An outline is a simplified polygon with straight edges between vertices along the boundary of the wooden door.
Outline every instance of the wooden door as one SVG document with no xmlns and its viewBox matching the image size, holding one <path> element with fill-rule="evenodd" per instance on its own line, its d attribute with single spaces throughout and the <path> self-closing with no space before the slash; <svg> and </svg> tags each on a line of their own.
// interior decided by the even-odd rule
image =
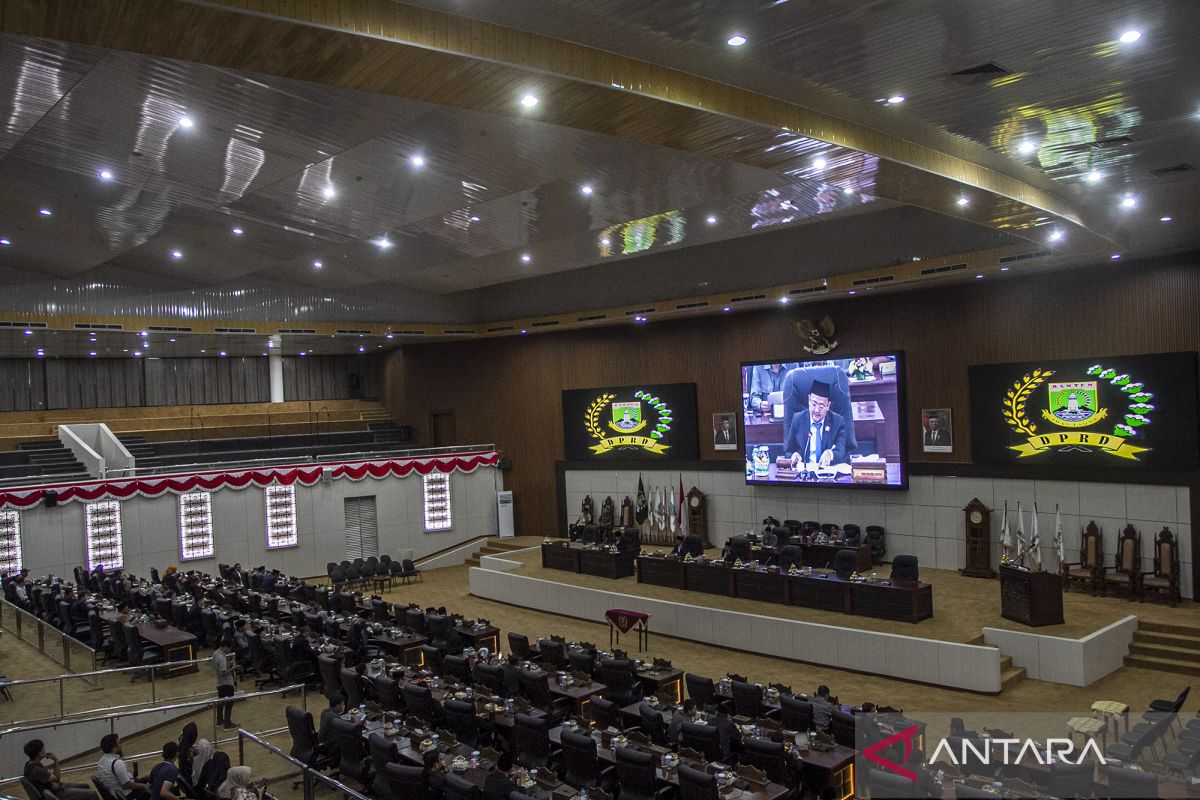
<svg viewBox="0 0 1200 800">
<path fill-rule="evenodd" d="M 440 447 L 458 445 L 455 416 L 453 411 L 438 411 L 432 413 L 433 447 Z"/>
</svg>

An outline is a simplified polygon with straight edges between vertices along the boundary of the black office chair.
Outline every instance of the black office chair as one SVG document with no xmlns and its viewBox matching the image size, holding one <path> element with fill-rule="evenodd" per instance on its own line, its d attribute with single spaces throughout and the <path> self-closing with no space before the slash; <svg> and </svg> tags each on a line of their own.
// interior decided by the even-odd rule
<svg viewBox="0 0 1200 800">
<path fill-rule="evenodd" d="M 589 523 L 583 526 L 582 539 L 584 544 L 595 544 L 597 540 L 598 529 L 597 525 Z"/>
<path fill-rule="evenodd" d="M 452 677 L 460 683 L 464 685 L 473 685 L 473 679 L 469 662 L 466 657 L 459 655 L 447 655 L 442 659 L 441 674 L 445 677 Z"/>
<path fill-rule="evenodd" d="M 526 635 L 513 632 L 509 632 L 507 636 L 509 645 L 509 650 L 523 661 L 533 660 L 541 657 L 535 655 L 531 650 L 528 638 Z"/>
<path fill-rule="evenodd" d="M 915 585 L 919 580 L 918 558 L 914 555 L 896 555 L 893 560 L 890 579 L 894 585 Z"/>
<path fill-rule="evenodd" d="M 731 684 L 734 712 L 739 715 L 754 718 L 776 716 L 777 712 L 773 709 L 767 709 L 763 702 L 763 690 L 755 685 L 734 680 Z"/>
<path fill-rule="evenodd" d="M 886 551 L 885 529 L 882 526 L 870 525 L 865 527 L 866 539 L 866 543 L 870 546 L 872 559 L 873 563 L 879 563 L 884 559 Z"/>
<path fill-rule="evenodd" d="M 830 732 L 837 744 L 851 748 L 856 748 L 855 731 L 855 720 L 853 715 L 839 709 L 833 709 L 831 716 Z"/>
<path fill-rule="evenodd" d="M 794 772 L 788 767 L 788 758 L 782 742 L 775 742 L 763 739 L 751 738 L 743 741 L 743 752 L 740 760 L 741 764 L 748 764 L 762 770 L 769 780 L 779 784 L 791 787 L 796 785 L 796 778 Z"/>
<path fill-rule="evenodd" d="M 443 712 L 446 727 L 460 742 L 475 747 L 481 742 L 481 733 L 479 719 L 475 712 L 474 703 L 450 699 L 443 702 Z"/>
<path fill-rule="evenodd" d="M 847 547 L 859 547 L 862 543 L 861 539 L 862 535 L 861 529 L 859 525 L 851 523 L 847 523 L 842 526 L 842 530 L 843 538 L 842 543 Z"/>
<path fill-rule="evenodd" d="M 539 640 L 539 649 L 543 662 L 555 670 L 563 669 L 569 666 L 565 643 L 554 640 Z"/>
<path fill-rule="evenodd" d="M 833 570 L 839 578 L 848 579 L 855 572 L 857 564 L 857 552 L 849 549 L 841 549 L 836 552 L 833 562 Z"/>
<path fill-rule="evenodd" d="M 601 768 L 599 761 L 596 742 L 590 736 L 564 730 L 561 734 L 563 769 L 562 780 L 574 788 L 612 788 L 616 771 L 611 767 Z"/>
<path fill-rule="evenodd" d="M 339 755 L 338 771 L 343 778 L 348 777 L 357 781 L 369 790 L 372 782 L 371 773 L 371 761 L 361 732 L 357 725 L 340 717 L 332 720 L 332 731 L 333 743 Z"/>
<path fill-rule="evenodd" d="M 516 753 L 515 760 L 522 766 L 528 768 L 545 768 L 550 766 L 558 754 L 552 748 L 549 736 L 549 723 L 547 718 L 518 713 L 514 720 L 513 743 Z"/>
<path fill-rule="evenodd" d="M 879 769 L 870 770 L 868 782 L 870 789 L 870 798 L 920 798 L 926 796 L 920 787 L 919 783 L 906 777 Z M 1066 797 L 1072 797 L 1075 795 L 1059 795 Z"/>
<path fill-rule="evenodd" d="M 589 649 L 571 649 L 568 655 L 568 662 L 570 671 L 574 673 L 580 673 L 586 675 L 590 678 L 594 677 L 596 669 L 596 663 L 597 655 L 595 650 Z"/>
<path fill-rule="evenodd" d="M 726 561 L 732 563 L 739 561 L 743 563 L 748 563 L 752 558 L 752 552 L 750 543 L 748 538 L 744 536 L 735 536 L 728 539 L 729 549 Z"/>
<path fill-rule="evenodd" d="M 445 800 L 481 800 L 481 791 L 470 780 L 454 773 L 448 773 L 444 776 L 443 789 Z"/>
<path fill-rule="evenodd" d="M 715 776 L 693 768 L 685 764 L 681 764 L 678 768 L 679 794 L 680 800 L 719 800 L 718 782 Z"/>
<path fill-rule="evenodd" d="M 615 703 L 597 696 L 592 698 L 588 706 L 588 714 L 596 729 L 601 730 L 611 728 L 619 730 L 623 729 L 618 708 Z"/>
<path fill-rule="evenodd" d="M 703 542 L 700 536 L 696 534 L 688 534 L 683 537 L 681 556 L 685 556 L 690 555 L 695 558 L 703 557 Z"/>
<path fill-rule="evenodd" d="M 813 730 L 813 710 L 810 701 L 786 695 L 780 695 L 780 701 L 781 705 L 780 722 L 784 729 L 799 732 L 805 732 Z"/>
<path fill-rule="evenodd" d="M 401 577 L 404 583 L 408 583 L 412 577 L 416 577 L 423 583 L 423 577 L 420 569 L 417 568 L 411 559 L 403 559 L 401 563 L 402 567 L 401 571 L 398 573 L 398 577 Z"/>
<path fill-rule="evenodd" d="M 337 754 L 320 746 L 311 713 L 297 707 L 289 705 L 284 709 L 292 745 L 290 751 L 291 757 L 301 762 L 307 767 L 317 770 L 331 769 L 339 762 Z"/>
<path fill-rule="evenodd" d="M 615 753 L 616 764 L 615 768 L 620 800 L 663 800 L 675 791 L 672 786 L 666 785 L 660 786 L 656 774 L 655 755 L 649 752 L 644 752 L 628 747 L 619 747 Z"/>
<path fill-rule="evenodd" d="M 388 763 L 383 770 L 393 796 L 407 800 L 433 800 L 426 771 L 423 767 L 403 765 L 396 763 Z"/>
<path fill-rule="evenodd" d="M 401 695 L 401 685 L 386 675 L 381 675 L 374 679 L 374 684 L 377 701 L 384 711 L 400 712 L 404 710 L 404 702 Z"/>
<path fill-rule="evenodd" d="M 433 700 L 431 691 L 428 687 L 409 683 L 405 683 L 402 688 L 403 699 L 408 713 L 419 718 L 430 725 L 441 721 Z"/>
<path fill-rule="evenodd" d="M 548 676 L 545 672 L 535 672 L 527 670 L 521 670 L 519 677 L 521 692 L 533 707 L 546 713 L 555 725 L 569 713 L 572 705 L 569 698 L 554 698 L 549 689 Z"/>
<path fill-rule="evenodd" d="M 136 627 L 127 623 L 121 625 L 126 645 L 127 661 L 132 666 L 146 666 L 164 663 L 161 652 L 157 647 L 150 645 L 144 645 Z M 135 672 L 130 681 L 135 681 L 140 677 L 148 677 L 149 672 Z"/>
<path fill-rule="evenodd" d="M 715 683 L 711 678 L 690 673 L 685 673 L 685 682 L 688 696 L 700 707 L 717 706 Z"/>
<path fill-rule="evenodd" d="M 419 649 L 422 656 L 423 666 L 431 672 L 440 675 L 442 670 L 442 651 L 436 646 L 429 644 L 422 644 Z"/>
<path fill-rule="evenodd" d="M 1107 771 L 1108 787 L 1106 795 L 1111 798 L 1154 798 L 1159 796 L 1158 789 L 1158 777 L 1155 773 L 1118 767 L 1109 766 Z"/>
<path fill-rule="evenodd" d="M 1091 760 L 1086 759 L 1077 764 L 1072 764 L 1068 762 L 1057 762 L 1049 765 L 1050 775 L 1049 793 L 1056 797 L 1090 797 L 1095 795 L 1094 777 L 1095 765 Z"/>
<path fill-rule="evenodd" d="M 626 659 L 603 659 L 600 664 L 600 682 L 605 685 L 604 697 L 622 707 L 641 699 L 643 691 L 641 684 L 638 680 L 633 662 Z"/>
<path fill-rule="evenodd" d="M 420 608 L 409 607 L 404 611 L 405 621 L 405 626 L 418 635 L 424 635 L 428 633 L 428 628 L 427 619 L 425 613 Z"/>
<path fill-rule="evenodd" d="M 400 760 L 396 745 L 387 738 L 382 732 L 377 731 L 371 733 L 368 738 L 368 745 L 372 764 L 373 780 L 371 787 L 371 797 L 380 800 L 408 800 L 402 795 L 394 795 L 386 777 L 386 765 Z"/>
<path fill-rule="evenodd" d="M 786 572 L 790 570 L 793 566 L 797 568 L 803 566 L 803 551 L 801 546 L 789 544 L 780 549 L 778 557 L 778 565 L 782 571 Z"/>
<path fill-rule="evenodd" d="M 345 698 L 348 707 L 353 708 L 366 703 L 362 692 L 362 688 L 357 671 L 341 666 L 338 671 L 340 692 Z"/>
<path fill-rule="evenodd" d="M 718 728 L 714 725 L 702 725 L 686 720 L 682 723 L 680 745 L 701 753 L 707 761 L 720 761 L 723 756 Z"/>
<path fill-rule="evenodd" d="M 497 665 L 478 662 L 474 669 L 474 682 L 477 689 L 485 689 L 495 696 L 507 696 L 508 692 L 505 678 L 502 668 Z"/>
<path fill-rule="evenodd" d="M 653 708 L 646 702 L 641 702 L 639 706 L 640 727 L 643 734 L 648 737 L 653 744 L 663 746 L 669 746 L 667 739 L 667 729 L 663 719 L 663 715 L 657 710 Z"/>
</svg>

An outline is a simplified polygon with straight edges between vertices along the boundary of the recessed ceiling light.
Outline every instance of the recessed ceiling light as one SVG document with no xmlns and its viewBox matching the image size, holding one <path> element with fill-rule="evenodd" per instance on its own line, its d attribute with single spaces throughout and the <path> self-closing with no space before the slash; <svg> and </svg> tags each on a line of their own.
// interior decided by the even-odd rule
<svg viewBox="0 0 1200 800">
<path fill-rule="evenodd" d="M 812 167 L 818 170 L 823 170 L 827 165 L 827 160 L 823 157 L 818 157 L 812 160 Z"/>
<path fill-rule="evenodd" d="M 1002 266 L 1000 271 L 1005 272 L 1009 271 L 1009 267 L 1005 266 L 1003 268 Z"/>
<path fill-rule="evenodd" d="M 410 158 L 410 164 L 415 167 L 419 168 L 425 166 L 425 159 L 420 155 L 415 155 Z"/>
<path fill-rule="evenodd" d="M 600 238 L 600 244 L 603 246 L 607 246 L 611 245 L 611 239 L 607 237 Z"/>
<path fill-rule="evenodd" d="M 527 109 L 535 107 L 539 102 L 539 98 L 532 94 L 525 94 L 520 101 L 521 105 Z"/>
<path fill-rule="evenodd" d="M 358 352 L 363 353 L 361 352 L 365 352 L 365 348 L 363 346 L 359 346 L 358 348 Z"/>
<path fill-rule="evenodd" d="M 389 238 L 384 236 L 374 240 L 374 244 L 382 250 L 385 250 L 390 248 L 394 245 Z"/>
<path fill-rule="evenodd" d="M 897 94 L 887 97 L 887 103 L 890 105 L 896 105 L 902 103 L 906 100 L 905 96 Z"/>
<path fill-rule="evenodd" d="M 1029 155 L 1034 153 L 1037 149 L 1037 143 L 1031 140 L 1022 140 L 1017 147 L 1018 152 L 1024 155 Z"/>
<path fill-rule="evenodd" d="M 526 334 L 527 332 L 527 330 L 525 329 L 521 329 L 520 332 L 522 334 Z"/>
<path fill-rule="evenodd" d="M 234 227 L 231 231 L 232 235 L 239 236 L 244 233 L 243 229 L 239 227 Z"/>
<path fill-rule="evenodd" d="M 170 337 L 169 342 L 173 343 L 177 341 L 176 340 L 175 338 L 171 338 Z"/>
<path fill-rule="evenodd" d="M 181 259 L 183 255 L 182 251 L 176 250 L 171 251 L 171 257 L 176 260 Z"/>
<path fill-rule="evenodd" d="M 186 129 L 190 129 L 194 127 L 194 121 L 190 117 L 185 115 L 180 117 L 178 121 L 179 127 Z"/>
<path fill-rule="evenodd" d="M 520 254 L 520 259 L 522 263 L 530 263 L 532 259 L 531 255 L 527 253 Z"/>
<path fill-rule="evenodd" d="M 478 222 L 482 219 L 477 215 L 472 215 L 468 218 L 470 222 Z"/>
<path fill-rule="evenodd" d="M 982 279 L 984 278 L 984 274 L 981 274 L 983 273 L 975 275 L 976 279 Z"/>
<path fill-rule="evenodd" d="M 143 354 L 142 353 L 141 351 L 135 351 L 132 353 L 133 357 L 139 357 Z"/>
<path fill-rule="evenodd" d="M 852 195 L 856 192 L 853 187 L 848 186 L 843 188 L 843 194 L 848 195 Z"/>
<path fill-rule="evenodd" d="M 390 340 L 394 338 L 394 334 L 392 332 L 388 332 L 385 336 L 385 338 Z"/>
<path fill-rule="evenodd" d="M 1142 33 L 1137 30 L 1129 30 L 1122 33 L 1119 38 L 1122 43 L 1131 43 L 1136 42 L 1142 38 Z"/>
<path fill-rule="evenodd" d="M 322 189 L 322 196 L 327 200 L 335 198 L 337 193 L 333 186 L 327 186 Z"/>
<path fill-rule="evenodd" d="M 1121 199 L 1121 206 L 1124 208 L 1134 208 L 1137 204 L 1137 198 L 1131 195 L 1127 195 Z"/>
<path fill-rule="evenodd" d="M 723 311 L 725 312 L 729 312 L 731 311 L 731 307 L 729 306 L 724 306 Z"/>
<path fill-rule="evenodd" d="M 706 220 L 707 224 L 711 225 L 715 225 L 718 221 L 717 216 L 709 215 Z"/>
<path fill-rule="evenodd" d="M 41 208 L 38 213 L 42 216 L 47 217 L 52 216 L 52 211 L 47 208 Z"/>
<path fill-rule="evenodd" d="M 44 351 L 40 350 L 38 350 L 35 354 L 36 357 L 44 357 Z"/>
<path fill-rule="evenodd" d="M 1118 260 L 1122 257 L 1120 253 L 1113 253 L 1110 257 L 1111 260 Z"/>
<path fill-rule="evenodd" d="M 784 296 L 779 299 L 780 304 L 787 304 L 790 302 L 790 298 L 786 296 Z"/>
<path fill-rule="evenodd" d="M 1085 180 L 1090 183 L 1099 183 L 1103 178 L 1103 173 L 1098 170 L 1090 170 L 1085 177 Z"/>
<path fill-rule="evenodd" d="M 735 47 L 739 47 L 743 45 L 747 42 L 747 38 L 743 35 L 739 34 L 734 34 L 727 39 L 727 45 Z"/>
<path fill-rule="evenodd" d="M 115 177 L 112 171 L 108 169 L 103 169 L 99 173 L 100 179 L 106 181 L 110 181 Z"/>
<path fill-rule="evenodd" d="M 1054 230 L 1049 234 L 1048 239 L 1052 242 L 1056 242 L 1062 240 L 1064 236 L 1063 232 L 1060 230 Z"/>
<path fill-rule="evenodd" d="M 857 293 L 857 291 L 855 290 L 851 290 L 847 293 L 850 295 L 856 295 Z"/>
<path fill-rule="evenodd" d="M 322 269 L 323 267 L 323 262 L 319 260 L 315 260 L 314 262 L 313 260 L 313 267 L 316 269 Z"/>
<path fill-rule="evenodd" d="M 89 356 L 94 357 L 98 354 L 94 351 L 90 351 L 89 354 Z"/>
<path fill-rule="evenodd" d="M 306 355 L 305 351 L 301 351 L 297 354 L 301 357 L 307 356 Z"/>
<path fill-rule="evenodd" d="M 956 204 L 961 207 L 967 206 L 970 202 L 970 198 L 965 195 L 961 195 L 956 200 Z"/>
<path fill-rule="evenodd" d="M 26 336 L 31 336 L 33 331 L 29 329 L 25 329 L 22 333 Z"/>
<path fill-rule="evenodd" d="M 202 349 L 204 348 L 200 349 L 200 353 L 206 353 L 206 349 Z"/>
<path fill-rule="evenodd" d="M 1171 222 L 1173 219 L 1173 217 L 1168 215 L 1169 216 L 1164 216 L 1160 217 L 1160 221 L 1163 222 Z M 7 243 L 5 242 L 4 242 L 0 241 L 0 243 Z"/>
<path fill-rule="evenodd" d="M 148 332 L 146 331 L 141 331 L 139 335 L 144 338 L 148 337 Z"/>
<path fill-rule="evenodd" d="M 223 357 L 227 355 L 226 351 L 220 351 L 218 355 Z"/>
<path fill-rule="evenodd" d="M 580 187 L 581 193 L 585 195 L 591 195 L 594 191 L 592 186 L 589 184 L 585 184 Z"/>
<path fill-rule="evenodd" d="M 11 245 L 11 240 L 7 238 L 0 238 L 0 246 L 7 246 Z"/>
</svg>

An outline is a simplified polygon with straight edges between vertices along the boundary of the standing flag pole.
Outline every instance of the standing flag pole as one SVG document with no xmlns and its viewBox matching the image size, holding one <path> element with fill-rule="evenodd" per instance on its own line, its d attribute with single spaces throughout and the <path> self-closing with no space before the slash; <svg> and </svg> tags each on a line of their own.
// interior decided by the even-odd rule
<svg viewBox="0 0 1200 800">
<path fill-rule="evenodd" d="M 1058 561 L 1058 565 L 1060 572 L 1065 559 L 1065 551 L 1061 515 L 1058 505 L 1056 503 L 1056 518 L 1055 525 L 1054 544 Z"/>
<path fill-rule="evenodd" d="M 1020 500 L 1018 500 L 1017 519 L 1016 537 L 1018 557 L 1018 562 L 1020 566 L 1024 566 L 1025 550 L 1025 537 L 1022 506 Z"/>
<path fill-rule="evenodd" d="M 1001 544 L 1003 552 L 1003 560 L 1007 561 L 1013 549 L 1013 544 L 1012 533 L 1009 527 L 1007 505 L 1007 501 L 1005 499 L 1002 519 L 1001 540 Z"/>
<path fill-rule="evenodd" d="M 635 521 L 639 529 L 639 533 L 643 538 L 647 538 L 647 531 L 646 524 L 649 517 L 649 513 L 647 497 L 644 486 L 642 475 L 639 474 L 636 502 L 634 514 Z"/>
<path fill-rule="evenodd" d="M 685 497 L 683 493 L 683 486 L 682 477 L 680 474 L 679 489 L 679 503 L 678 508 L 679 522 L 678 526 L 680 535 L 686 536 L 688 533 L 688 515 L 685 506 Z"/>
<path fill-rule="evenodd" d="M 1042 562 L 1041 547 L 1038 523 L 1038 514 L 1036 502 L 1035 501 L 1033 510 L 1030 543 L 1029 547 L 1032 559 L 1036 567 L 1037 571 L 1042 571 Z"/>
</svg>

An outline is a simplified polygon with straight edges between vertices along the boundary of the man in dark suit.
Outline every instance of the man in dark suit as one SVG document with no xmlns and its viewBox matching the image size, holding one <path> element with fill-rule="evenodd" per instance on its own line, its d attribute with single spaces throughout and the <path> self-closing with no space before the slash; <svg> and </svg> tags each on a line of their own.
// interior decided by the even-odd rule
<svg viewBox="0 0 1200 800">
<path fill-rule="evenodd" d="M 793 469 L 805 464 L 816 464 L 820 466 L 828 466 L 847 463 L 846 440 L 846 421 L 843 416 L 831 410 L 831 386 L 824 381 L 813 380 L 808 397 L 808 408 L 793 415 L 784 451 L 789 453 Z"/>
<path fill-rule="evenodd" d="M 714 432 L 714 445 L 731 444 L 735 444 L 735 436 L 732 427 L 731 420 L 727 417 L 723 417 Z"/>
<path fill-rule="evenodd" d="M 942 420 L 941 414 L 935 413 L 931 413 L 928 417 L 926 430 L 924 434 L 924 446 L 928 447 L 933 446 L 941 446 L 948 447 L 952 444 L 950 432 L 941 427 Z"/>
</svg>

